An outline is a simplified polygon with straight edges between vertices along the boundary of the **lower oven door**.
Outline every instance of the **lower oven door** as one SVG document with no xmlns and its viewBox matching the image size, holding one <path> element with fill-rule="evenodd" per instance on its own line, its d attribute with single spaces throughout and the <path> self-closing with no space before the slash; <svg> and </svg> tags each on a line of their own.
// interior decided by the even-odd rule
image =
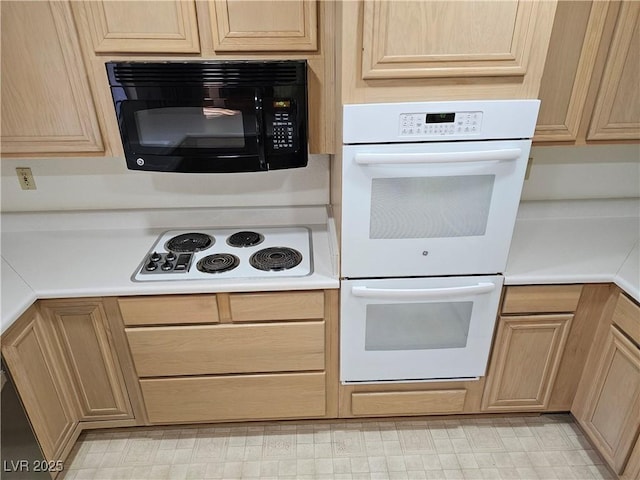
<svg viewBox="0 0 640 480">
<path fill-rule="evenodd" d="M 344 280 L 341 287 L 341 360 L 341 382 L 346 383 L 356 382 L 411 381 L 443 379 L 467 379 L 484 376 L 491 344 L 503 280 L 502 275 L 488 276 L 354 280 Z"/>
</svg>

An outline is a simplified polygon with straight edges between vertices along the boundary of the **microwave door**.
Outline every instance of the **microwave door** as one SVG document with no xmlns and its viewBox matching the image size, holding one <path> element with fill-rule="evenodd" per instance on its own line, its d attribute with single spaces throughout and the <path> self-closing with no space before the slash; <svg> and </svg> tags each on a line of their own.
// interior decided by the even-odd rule
<svg viewBox="0 0 640 480">
<path fill-rule="evenodd" d="M 263 147 L 259 143 L 261 115 L 255 88 L 218 88 L 212 96 L 212 89 L 199 89 L 200 95 L 194 96 L 193 89 L 170 88 L 162 87 L 135 88 L 136 98 L 125 99 L 116 104 L 121 134 L 129 168 L 154 170 L 199 172 L 224 172 L 265 170 Z"/>
</svg>

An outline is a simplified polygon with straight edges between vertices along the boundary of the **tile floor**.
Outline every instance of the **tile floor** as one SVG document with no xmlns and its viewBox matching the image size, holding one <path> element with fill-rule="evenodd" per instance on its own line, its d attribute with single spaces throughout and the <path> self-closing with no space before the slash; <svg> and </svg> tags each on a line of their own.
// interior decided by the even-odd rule
<svg viewBox="0 0 640 480">
<path fill-rule="evenodd" d="M 65 480 L 96 479 L 310 479 L 571 479 L 615 479 L 569 415 L 544 415 L 540 416 L 514 416 L 493 418 L 429 419 L 424 417 L 397 421 L 372 421 L 292 422 L 193 427 L 171 427 L 84 432 L 67 461 Z"/>
</svg>

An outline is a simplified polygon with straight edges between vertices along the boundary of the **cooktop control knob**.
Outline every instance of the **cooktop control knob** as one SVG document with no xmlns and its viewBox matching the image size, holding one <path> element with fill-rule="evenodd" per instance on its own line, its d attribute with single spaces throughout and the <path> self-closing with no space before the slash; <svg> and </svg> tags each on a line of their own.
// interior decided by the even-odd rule
<svg viewBox="0 0 640 480">
<path fill-rule="evenodd" d="M 157 268 L 157 263 L 153 261 L 149 261 L 144 267 L 146 271 L 155 271 Z"/>
<path fill-rule="evenodd" d="M 161 269 L 164 271 L 168 271 L 172 269 L 174 264 L 168 261 L 166 261 L 161 265 Z"/>
<path fill-rule="evenodd" d="M 151 262 L 158 262 L 160 259 L 161 261 L 161 255 L 158 253 L 154 251 L 150 256 L 149 258 Z"/>
<path fill-rule="evenodd" d="M 174 252 L 170 251 L 165 257 L 167 261 L 174 261 L 176 260 L 176 256 Z"/>
</svg>

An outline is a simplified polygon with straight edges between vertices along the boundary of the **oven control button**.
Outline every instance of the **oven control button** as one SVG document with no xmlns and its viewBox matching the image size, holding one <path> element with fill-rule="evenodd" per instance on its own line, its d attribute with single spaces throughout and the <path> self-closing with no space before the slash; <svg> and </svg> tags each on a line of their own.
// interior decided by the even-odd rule
<svg viewBox="0 0 640 480">
<path fill-rule="evenodd" d="M 172 269 L 174 264 L 168 261 L 166 261 L 161 265 L 161 269 L 164 271 L 168 271 Z"/>
<path fill-rule="evenodd" d="M 170 251 L 166 256 L 165 259 L 168 261 L 172 261 L 176 260 L 176 256 L 175 253 Z"/>
<path fill-rule="evenodd" d="M 146 271 L 155 271 L 157 268 L 157 263 L 153 261 L 149 261 L 144 267 Z"/>
<path fill-rule="evenodd" d="M 161 261 L 161 255 L 158 253 L 154 251 L 150 256 L 149 258 L 150 262 L 158 262 L 160 259 Z"/>
</svg>

